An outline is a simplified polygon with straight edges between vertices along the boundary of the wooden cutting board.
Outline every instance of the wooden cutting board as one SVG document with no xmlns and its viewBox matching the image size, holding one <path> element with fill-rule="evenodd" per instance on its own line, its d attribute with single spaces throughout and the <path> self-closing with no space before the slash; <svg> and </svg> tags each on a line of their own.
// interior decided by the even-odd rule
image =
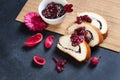
<svg viewBox="0 0 120 80">
<path fill-rule="evenodd" d="M 73 23 L 76 19 L 76 14 L 77 12 L 81 12 L 88 11 L 97 13 L 103 16 L 107 21 L 109 29 L 108 36 L 100 46 L 117 52 L 120 52 L 120 0 L 66 0 L 69 2 L 67 3 L 72 3 L 73 5 L 73 9 L 75 10 L 71 13 L 67 14 L 66 18 L 65 19 L 61 24 L 54 26 L 49 25 L 47 29 L 48 30 L 61 34 L 62 34 L 66 33 L 64 32 L 67 27 L 71 25 L 71 23 Z M 24 15 L 29 12 L 34 12 L 32 11 L 38 12 L 38 5 L 40 4 L 41 0 L 28 0 L 27 2 L 19 14 L 16 19 L 18 21 L 23 22 Z"/>
</svg>

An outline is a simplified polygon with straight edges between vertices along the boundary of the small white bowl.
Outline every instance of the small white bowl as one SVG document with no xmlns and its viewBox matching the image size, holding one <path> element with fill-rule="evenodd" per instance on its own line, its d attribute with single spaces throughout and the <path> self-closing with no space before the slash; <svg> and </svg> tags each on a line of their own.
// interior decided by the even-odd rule
<svg viewBox="0 0 120 80">
<path fill-rule="evenodd" d="M 42 14 L 43 9 L 45 9 L 45 8 L 49 3 L 53 2 L 62 4 L 63 6 L 67 4 L 67 1 L 65 0 L 44 0 L 39 4 L 38 11 L 41 17 L 45 22 L 49 24 L 54 25 L 61 23 L 64 19 L 66 15 L 66 13 L 62 16 L 58 18 L 54 19 L 49 19 L 44 17 Z"/>
</svg>

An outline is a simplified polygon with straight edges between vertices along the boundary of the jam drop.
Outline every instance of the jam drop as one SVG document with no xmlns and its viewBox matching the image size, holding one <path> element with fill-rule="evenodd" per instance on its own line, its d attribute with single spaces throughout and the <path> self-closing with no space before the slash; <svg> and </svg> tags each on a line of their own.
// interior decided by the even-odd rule
<svg viewBox="0 0 120 80">
<path fill-rule="evenodd" d="M 53 2 L 52 2 L 48 4 L 42 12 L 43 16 L 46 18 L 50 19 L 54 19 L 60 17 L 65 14 L 64 6 L 61 4 Z"/>
</svg>

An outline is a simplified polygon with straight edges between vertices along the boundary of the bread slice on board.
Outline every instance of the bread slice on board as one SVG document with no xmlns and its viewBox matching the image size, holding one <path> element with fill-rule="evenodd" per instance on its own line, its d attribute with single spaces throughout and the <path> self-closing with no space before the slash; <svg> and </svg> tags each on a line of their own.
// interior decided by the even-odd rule
<svg viewBox="0 0 120 80">
<path fill-rule="evenodd" d="M 80 24 L 74 23 L 69 27 L 67 28 L 66 32 L 67 34 L 71 34 L 74 33 L 75 30 L 81 27 L 85 27 L 85 29 L 91 33 L 93 38 L 90 40 L 89 44 L 92 48 L 93 47 L 99 44 L 103 41 L 103 36 L 101 32 L 100 33 L 99 29 L 89 23 L 83 22 Z"/>
<path fill-rule="evenodd" d="M 66 53 L 74 58 L 78 61 L 80 62 L 88 60 L 90 58 L 91 54 L 90 46 L 83 40 L 84 41 L 77 46 L 72 46 L 71 38 L 70 40 L 71 35 L 64 35 L 65 36 L 61 36 L 59 39 L 57 46 L 60 50 Z"/>
<path fill-rule="evenodd" d="M 107 22 L 101 15 L 91 12 L 83 12 L 81 13 L 77 13 L 77 16 L 81 16 L 88 15 L 91 19 L 92 20 L 91 24 L 98 28 L 103 35 L 104 37 L 105 38 L 107 34 L 108 30 Z"/>
</svg>

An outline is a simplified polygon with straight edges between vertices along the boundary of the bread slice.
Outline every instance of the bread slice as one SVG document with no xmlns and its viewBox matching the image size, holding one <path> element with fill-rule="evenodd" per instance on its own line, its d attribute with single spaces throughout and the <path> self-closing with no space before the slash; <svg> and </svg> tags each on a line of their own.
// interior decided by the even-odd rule
<svg viewBox="0 0 120 80">
<path fill-rule="evenodd" d="M 70 35 L 64 35 L 66 36 L 61 36 L 59 39 L 59 41 L 57 45 L 58 48 L 62 51 L 66 53 L 74 58 L 78 61 L 80 62 L 85 61 L 89 59 L 91 55 L 91 51 L 89 46 L 83 39 L 83 42 L 79 44 L 79 45 L 74 47 L 73 45 L 72 47 L 72 43 L 70 37 L 72 36 Z"/>
<path fill-rule="evenodd" d="M 71 34 L 74 33 L 75 30 L 81 27 L 85 27 L 86 30 L 91 32 L 93 39 L 90 40 L 89 44 L 92 48 L 93 47 L 99 44 L 103 41 L 103 37 L 102 33 L 98 30 L 99 29 L 89 23 L 83 22 L 81 24 L 73 23 L 72 26 L 68 27 L 67 30 L 67 34 Z"/>
<path fill-rule="evenodd" d="M 91 12 L 81 12 L 83 13 L 78 13 L 77 16 L 81 16 L 88 15 L 92 20 L 91 24 L 98 28 L 100 30 L 104 37 L 106 37 L 108 30 L 107 23 L 105 19 L 101 16 L 98 14 Z"/>
</svg>

